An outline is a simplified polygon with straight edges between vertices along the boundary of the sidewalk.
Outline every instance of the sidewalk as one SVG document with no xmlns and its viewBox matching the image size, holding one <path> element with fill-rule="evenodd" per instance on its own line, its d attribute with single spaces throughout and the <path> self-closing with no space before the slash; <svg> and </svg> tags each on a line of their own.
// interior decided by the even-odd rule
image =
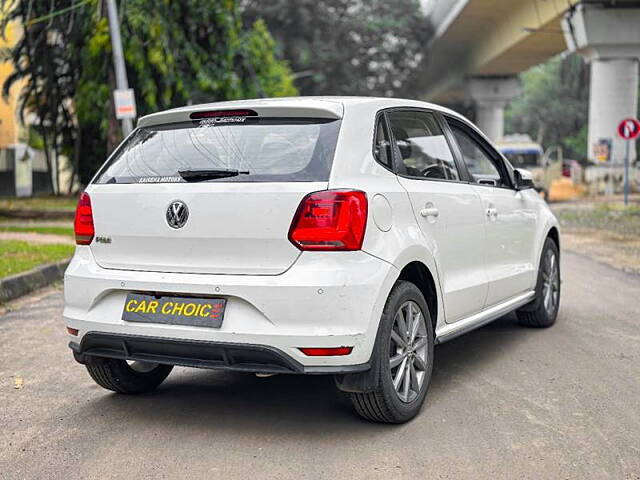
<svg viewBox="0 0 640 480">
<path fill-rule="evenodd" d="M 69 236 L 43 233 L 23 232 L 12 232 L 0 231 L 0 240 L 14 240 L 26 242 L 32 244 L 59 244 L 74 245 L 74 239 Z"/>
</svg>

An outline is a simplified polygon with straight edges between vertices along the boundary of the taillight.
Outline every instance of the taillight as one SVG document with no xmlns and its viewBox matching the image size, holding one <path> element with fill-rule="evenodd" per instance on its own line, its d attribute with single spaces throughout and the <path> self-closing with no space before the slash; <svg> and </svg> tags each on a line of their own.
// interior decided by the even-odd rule
<svg viewBox="0 0 640 480">
<path fill-rule="evenodd" d="M 93 221 L 91 201 L 89 196 L 85 191 L 80 196 L 76 211 L 74 223 L 75 239 L 77 245 L 89 245 L 93 239 L 95 233 Z"/>
<path fill-rule="evenodd" d="M 302 250 L 343 251 L 361 249 L 365 233 L 367 218 L 367 198 L 365 192 L 352 190 L 327 190 L 308 194 L 301 202 L 294 217 L 289 233 L 289 240 L 298 248 Z"/>
</svg>

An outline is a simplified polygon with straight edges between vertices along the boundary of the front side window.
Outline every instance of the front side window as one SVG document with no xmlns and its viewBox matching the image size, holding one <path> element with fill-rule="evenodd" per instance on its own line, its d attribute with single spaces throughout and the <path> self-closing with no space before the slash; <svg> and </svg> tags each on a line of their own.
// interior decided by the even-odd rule
<svg viewBox="0 0 640 480">
<path fill-rule="evenodd" d="M 249 117 L 242 123 L 217 123 L 204 121 L 191 121 L 140 128 L 135 132 L 102 170 L 95 183 L 165 183 L 184 182 L 191 178 L 203 179 L 198 172 L 223 171 L 217 178 L 206 178 L 206 181 L 239 182 L 324 181 L 329 178 L 341 120 L 266 118 Z M 236 171 L 234 176 L 225 175 L 226 171 Z"/>
<path fill-rule="evenodd" d="M 428 112 L 412 111 L 390 111 L 388 117 L 395 144 L 396 155 L 401 161 L 399 168 L 399 173 L 412 177 L 431 179 L 458 180 L 459 176 L 452 153 L 445 137 L 434 115 Z"/>
<path fill-rule="evenodd" d="M 461 151 L 465 163 L 469 172 L 477 184 L 500 186 L 507 184 L 501 177 L 499 169 L 487 153 L 474 138 L 461 127 L 454 123 L 450 127 Z"/>
</svg>

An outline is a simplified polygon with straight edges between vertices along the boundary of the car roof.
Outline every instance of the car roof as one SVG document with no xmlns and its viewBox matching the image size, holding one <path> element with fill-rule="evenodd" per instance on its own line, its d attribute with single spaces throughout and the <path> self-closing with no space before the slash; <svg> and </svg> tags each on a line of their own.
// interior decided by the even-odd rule
<svg viewBox="0 0 640 480">
<path fill-rule="evenodd" d="M 439 111 L 466 120 L 463 116 L 447 108 L 427 102 L 416 100 L 397 98 L 354 96 L 309 96 L 305 97 L 285 97 L 227 101 L 185 106 L 155 113 L 140 118 L 138 122 L 139 127 L 189 120 L 189 114 L 196 112 L 235 108 L 249 108 L 257 111 L 259 115 L 267 116 L 271 114 L 278 116 L 332 118 L 342 118 L 349 109 L 365 106 L 374 112 L 384 108 L 405 107 L 422 108 Z"/>
</svg>

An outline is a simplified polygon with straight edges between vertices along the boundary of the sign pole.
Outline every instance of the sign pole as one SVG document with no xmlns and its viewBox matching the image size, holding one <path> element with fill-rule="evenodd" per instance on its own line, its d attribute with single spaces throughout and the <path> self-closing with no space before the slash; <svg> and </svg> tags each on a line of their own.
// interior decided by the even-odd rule
<svg viewBox="0 0 640 480">
<path fill-rule="evenodd" d="M 630 147 L 629 145 L 632 140 L 626 140 L 625 142 L 626 146 L 625 151 L 624 177 L 624 203 L 625 207 L 628 206 L 629 184 L 629 155 Z"/>
<path fill-rule="evenodd" d="M 630 143 L 640 135 L 640 121 L 634 118 L 626 118 L 620 122 L 617 129 L 619 137 L 625 141 L 624 180 L 624 203 L 625 207 L 628 206 L 629 188 L 629 183 Z"/>
</svg>

